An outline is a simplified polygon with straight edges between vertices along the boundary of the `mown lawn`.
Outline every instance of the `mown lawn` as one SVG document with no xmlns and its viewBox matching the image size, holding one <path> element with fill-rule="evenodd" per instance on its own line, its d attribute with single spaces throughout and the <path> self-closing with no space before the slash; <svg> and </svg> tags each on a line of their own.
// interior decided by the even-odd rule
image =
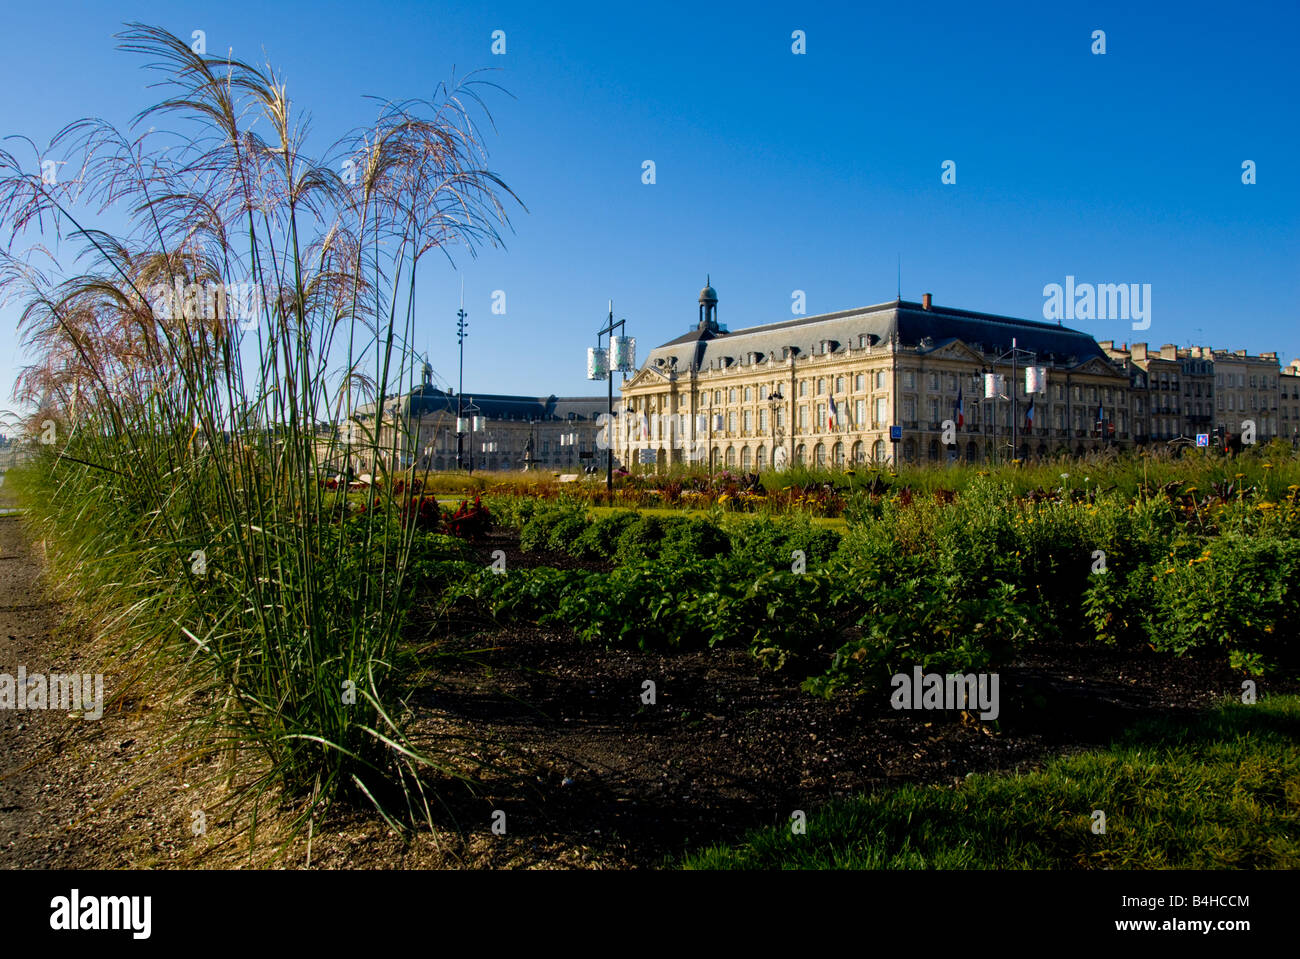
<svg viewBox="0 0 1300 959">
<path fill-rule="evenodd" d="M 1252 705 L 1229 703 L 1192 723 L 1170 720 L 1137 727 L 1109 749 L 1054 760 L 1040 770 L 1022 775 L 972 776 L 958 787 L 904 787 L 809 810 L 805 835 L 796 835 L 788 825 L 757 831 L 736 847 L 716 846 L 685 856 L 677 865 L 694 869 L 1175 869 L 1300 868 L 1300 696 L 1272 696 Z M 1105 834 L 1093 833 L 1094 809 L 1105 813 Z"/>
</svg>

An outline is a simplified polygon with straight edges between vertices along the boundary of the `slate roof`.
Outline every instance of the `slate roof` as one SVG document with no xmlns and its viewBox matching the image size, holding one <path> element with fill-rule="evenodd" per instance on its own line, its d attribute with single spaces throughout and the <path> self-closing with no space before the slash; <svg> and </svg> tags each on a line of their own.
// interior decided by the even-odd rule
<svg viewBox="0 0 1300 959">
<path fill-rule="evenodd" d="M 537 397 L 467 392 L 463 394 L 465 408 L 472 404 L 478 408 L 477 414 L 491 420 L 565 420 L 572 413 L 576 420 L 589 420 L 608 409 L 608 397 Z M 456 415 L 458 395 L 430 386 L 417 387 L 400 399 L 409 415 L 413 417 L 443 414 Z M 390 397 L 389 406 L 394 402 Z"/>
<path fill-rule="evenodd" d="M 756 362 L 782 361 L 789 347 L 797 348 L 799 357 L 822 352 L 821 343 L 827 340 L 832 352 L 845 352 L 850 345 L 858 350 L 865 335 L 869 344 L 887 343 L 896 334 L 903 347 L 919 347 L 925 339 L 925 353 L 956 340 L 994 356 L 1011 349 L 1013 336 L 1019 348 L 1036 352 L 1042 362 L 1073 368 L 1097 357 L 1111 362 L 1092 335 L 1051 323 L 935 306 L 927 311 L 918 303 L 901 300 L 869 307 L 802 318 L 729 332 L 694 329 L 652 350 L 644 364 L 664 371 L 718 368 L 718 362 L 747 363 L 749 354 L 757 354 Z"/>
</svg>

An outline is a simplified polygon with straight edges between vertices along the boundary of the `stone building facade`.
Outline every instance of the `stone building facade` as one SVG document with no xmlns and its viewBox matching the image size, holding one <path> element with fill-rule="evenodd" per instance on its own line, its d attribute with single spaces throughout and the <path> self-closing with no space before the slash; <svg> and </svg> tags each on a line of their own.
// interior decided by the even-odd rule
<svg viewBox="0 0 1300 959">
<path fill-rule="evenodd" d="M 422 383 L 407 394 L 388 398 L 378 447 L 386 452 L 387 468 L 439 471 L 470 467 L 477 470 L 544 470 L 576 473 L 587 465 L 605 466 L 606 456 L 596 437 L 608 408 L 608 397 L 536 397 L 465 392 L 462 404 L 455 392 L 438 389 L 432 384 L 430 371 L 426 368 Z M 364 435 L 373 428 L 374 404 L 358 409 L 354 429 Z M 483 417 L 483 430 L 466 431 L 459 439 L 459 458 L 457 428 L 458 408 L 463 418 Z M 353 469 L 368 473 L 370 464 L 358 460 Z"/>
<path fill-rule="evenodd" d="M 1296 359 L 1279 373 L 1279 405 L 1280 409 L 1279 436 L 1290 441 L 1293 445 L 1300 444 L 1300 359 Z"/>
<path fill-rule="evenodd" d="M 1281 435 L 1280 401 L 1281 373 L 1278 356 L 1275 352 L 1266 352 L 1253 357 L 1244 350 L 1231 351 L 1212 351 L 1216 394 L 1215 423 L 1230 433 L 1239 433 L 1245 420 L 1256 422 L 1257 442 L 1265 442 Z"/>
<path fill-rule="evenodd" d="M 699 296 L 699 320 L 688 333 L 656 348 L 622 390 L 620 448 L 629 462 L 664 465 L 695 460 L 714 469 L 761 470 L 787 463 L 840 467 L 871 462 L 937 463 L 957 458 L 980 462 L 992 456 L 1029 458 L 1063 452 L 1075 454 L 1134 443 L 1128 372 L 1089 335 L 1054 324 L 934 306 L 928 294 L 920 304 L 904 300 L 729 332 L 717 322 L 717 293 L 708 285 Z M 1044 392 L 1026 394 L 1025 365 L 1046 368 Z M 1002 398 L 985 399 L 984 372 L 1006 376 Z"/>
</svg>

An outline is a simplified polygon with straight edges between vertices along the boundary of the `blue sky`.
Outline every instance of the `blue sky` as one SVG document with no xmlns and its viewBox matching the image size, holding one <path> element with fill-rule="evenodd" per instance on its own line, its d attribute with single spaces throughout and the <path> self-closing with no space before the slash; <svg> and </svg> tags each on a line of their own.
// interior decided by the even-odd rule
<svg viewBox="0 0 1300 959">
<path fill-rule="evenodd" d="M 693 325 L 698 291 L 709 273 L 720 296 L 719 319 L 732 328 L 791 319 L 792 291 L 805 290 L 809 314 L 893 300 L 900 255 L 904 299 L 932 292 L 937 304 L 1041 319 L 1046 283 L 1151 283 L 1153 323 L 1143 334 L 1121 319 L 1074 323 L 1097 337 L 1279 351 L 1286 361 L 1300 353 L 1300 144 L 1297 4 L 843 4 L 837 9 L 794 4 L 361 3 L 126 2 L 10 6 L 0 44 L 0 132 L 46 141 L 64 122 L 90 114 L 123 123 L 155 97 L 139 59 L 118 50 L 112 36 L 126 19 L 161 25 L 182 36 L 204 29 L 209 49 L 276 64 L 324 146 L 374 115 L 365 97 L 431 95 L 435 82 L 482 67 L 513 96 L 489 95 L 498 131 L 489 140 L 493 166 L 529 207 L 515 212 L 506 248 L 459 260 L 470 324 L 465 365 L 466 392 L 603 393 L 585 378 L 585 355 L 611 298 L 644 352 Z M 454 386 L 459 273 L 432 258 L 421 283 L 418 344 Z M 17 309 L 0 309 L 0 384 L 7 394 L 20 361 L 14 335 Z M 491 55 L 492 31 L 506 31 L 506 55 Z M 1106 55 L 1091 54 L 1093 30 L 1106 31 Z M 1240 182 L 1244 160 L 1257 163 L 1257 184 Z M 506 315 L 491 313 L 493 290 L 506 292 Z M 945 160 L 956 162 L 956 184 L 940 183 Z M 806 54 L 791 53 L 795 29 L 806 32 Z M 644 160 L 656 163 L 656 183 L 642 184 Z"/>
</svg>

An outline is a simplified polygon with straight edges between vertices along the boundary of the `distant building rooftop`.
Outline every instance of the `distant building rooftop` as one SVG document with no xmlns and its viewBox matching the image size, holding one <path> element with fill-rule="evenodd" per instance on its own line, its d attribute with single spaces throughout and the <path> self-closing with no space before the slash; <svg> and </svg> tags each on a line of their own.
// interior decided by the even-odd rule
<svg viewBox="0 0 1300 959">
<path fill-rule="evenodd" d="M 898 300 L 857 309 L 800 318 L 730 331 L 705 323 L 651 351 L 644 365 L 665 372 L 727 368 L 736 363 L 759 363 L 784 360 L 792 350 L 796 356 L 842 352 L 897 341 L 901 346 L 931 351 L 957 340 L 985 353 L 999 354 L 1011 348 L 1013 337 L 1018 348 L 1038 353 L 1040 360 L 1071 368 L 1098 358 L 1109 361 L 1105 352 L 1090 334 L 1051 323 L 930 305 L 928 295 L 925 303 Z"/>
</svg>

